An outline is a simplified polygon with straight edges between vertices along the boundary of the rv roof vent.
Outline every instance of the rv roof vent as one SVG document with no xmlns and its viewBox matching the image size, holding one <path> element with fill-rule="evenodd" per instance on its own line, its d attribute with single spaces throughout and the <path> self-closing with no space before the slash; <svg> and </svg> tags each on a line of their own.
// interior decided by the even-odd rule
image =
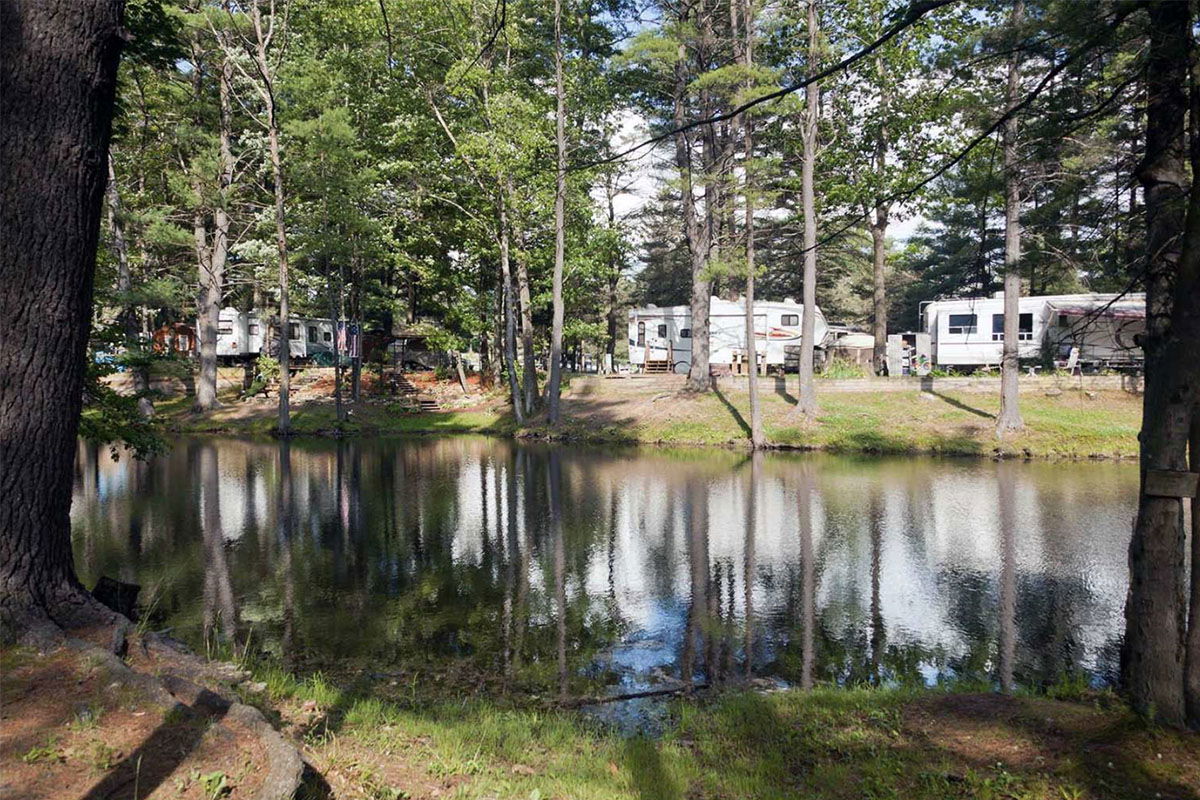
<svg viewBox="0 0 1200 800">
<path fill-rule="evenodd" d="M 994 293 L 993 299 L 1003 299 L 1005 296 L 1005 291 L 1001 290 Z"/>
<path fill-rule="evenodd" d="M 795 299 L 791 297 L 787 297 L 784 302 L 791 305 L 796 305 L 796 303 Z"/>
<path fill-rule="evenodd" d="M 654 309 L 658 308 L 657 304 L 649 303 L 646 308 Z"/>
</svg>

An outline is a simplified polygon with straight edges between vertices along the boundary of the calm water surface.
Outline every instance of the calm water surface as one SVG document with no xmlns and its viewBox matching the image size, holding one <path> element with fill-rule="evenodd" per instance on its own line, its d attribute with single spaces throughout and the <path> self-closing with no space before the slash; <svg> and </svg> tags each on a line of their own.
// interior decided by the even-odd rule
<svg viewBox="0 0 1200 800">
<path fill-rule="evenodd" d="M 1126 576 L 1126 550 L 1137 490 L 1136 466 L 1112 464 L 1031 464 L 960 460 L 843 458 L 829 456 L 528 446 L 500 440 L 465 438 L 290 443 L 191 438 L 178 440 L 170 454 L 143 464 L 80 445 L 72 517 L 80 574 L 89 583 L 104 574 L 143 585 L 142 601 L 154 623 L 201 647 L 237 638 L 299 667 L 360 675 L 363 679 L 506 693 L 613 694 L 751 678 L 795 685 L 964 681 L 1041 686 L 1065 680 L 1107 683 L 1116 670 Z"/>
</svg>

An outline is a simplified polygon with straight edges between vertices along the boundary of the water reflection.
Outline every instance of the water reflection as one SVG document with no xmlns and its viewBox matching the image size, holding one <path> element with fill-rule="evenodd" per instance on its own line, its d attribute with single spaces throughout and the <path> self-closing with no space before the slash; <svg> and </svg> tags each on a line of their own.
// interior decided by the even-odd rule
<svg viewBox="0 0 1200 800">
<path fill-rule="evenodd" d="M 819 682 L 892 685 L 966 679 L 1010 691 L 1072 677 L 1103 683 L 1113 678 L 1125 587 L 1125 550 L 1137 483 L 1136 468 L 1121 465 L 858 459 L 793 455 L 549 448 L 483 439 L 351 441 L 308 443 L 183 439 L 170 454 L 143 465 L 81 444 L 72 514 L 80 572 L 89 581 L 103 574 L 143 584 L 143 600 L 158 623 L 197 643 L 247 641 L 301 667 L 343 670 L 461 690 L 580 696 L 773 678 L 807 688 Z"/>
</svg>

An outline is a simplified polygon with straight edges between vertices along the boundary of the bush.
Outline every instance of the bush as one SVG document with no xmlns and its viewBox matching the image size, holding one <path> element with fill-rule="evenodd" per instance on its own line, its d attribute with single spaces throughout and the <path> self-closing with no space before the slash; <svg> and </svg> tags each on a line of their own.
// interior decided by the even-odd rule
<svg viewBox="0 0 1200 800">
<path fill-rule="evenodd" d="M 270 355 L 262 354 L 257 359 L 255 363 L 255 371 L 256 379 L 261 381 L 265 384 L 269 384 L 275 382 L 279 379 L 281 370 L 279 361 Z"/>
<path fill-rule="evenodd" d="M 842 379 L 863 378 L 869 376 L 868 368 L 860 364 L 839 358 L 834 358 L 827 362 L 821 373 L 821 377 L 831 379 Z"/>
</svg>

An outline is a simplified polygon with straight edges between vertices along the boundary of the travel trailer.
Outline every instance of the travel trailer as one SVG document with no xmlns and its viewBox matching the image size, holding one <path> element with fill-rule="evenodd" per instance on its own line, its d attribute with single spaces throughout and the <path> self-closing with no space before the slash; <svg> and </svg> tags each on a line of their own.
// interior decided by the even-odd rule
<svg viewBox="0 0 1200 800">
<path fill-rule="evenodd" d="M 243 312 L 232 308 L 224 308 L 219 313 L 217 345 L 217 357 L 224 361 L 242 361 L 254 359 L 266 349 L 271 350 L 274 334 L 270 329 L 270 316 L 265 321 L 258 311 Z M 320 354 L 332 355 L 334 330 L 333 322 L 329 319 L 296 317 L 292 316 L 289 323 L 289 357 L 299 360 L 310 359 Z"/>
<path fill-rule="evenodd" d="M 691 362 L 691 310 L 689 305 L 662 307 L 652 306 L 630 310 L 628 328 L 630 364 L 636 369 L 645 372 L 687 372 Z M 783 301 L 757 301 L 754 308 L 756 357 L 763 367 L 782 370 L 801 343 L 803 306 L 790 299 Z M 731 371 L 746 358 L 745 309 L 744 300 L 728 301 L 712 296 L 710 307 L 710 365 L 714 372 Z M 826 320 L 818 307 L 816 314 L 814 333 L 817 346 L 821 345 L 829 331 Z"/>
<path fill-rule="evenodd" d="M 1074 349 L 1077 364 L 1094 368 L 1130 368 L 1142 364 L 1143 356 L 1137 337 L 1145 330 L 1145 294 L 1087 294 L 1021 297 L 1019 301 L 1019 358 L 1029 360 L 1049 357 L 1055 361 L 1066 361 Z M 931 336 L 933 361 L 937 366 L 970 367 L 996 366 L 1001 362 L 1004 334 L 1004 295 L 1000 291 L 992 297 L 928 301 L 920 306 L 924 332 Z"/>
</svg>

